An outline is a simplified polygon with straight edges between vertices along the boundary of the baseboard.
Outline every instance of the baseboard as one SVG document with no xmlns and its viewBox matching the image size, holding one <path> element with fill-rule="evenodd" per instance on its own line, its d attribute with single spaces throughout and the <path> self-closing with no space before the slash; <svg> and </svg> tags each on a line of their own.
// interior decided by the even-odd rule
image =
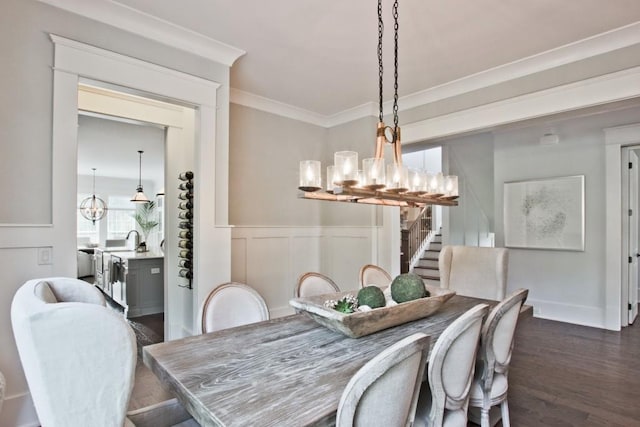
<svg viewBox="0 0 640 427">
<path fill-rule="evenodd" d="M 35 427 L 40 425 L 32 400 L 29 392 L 6 397 L 2 406 L 2 411 L 0 414 L 0 427 Z"/>
<path fill-rule="evenodd" d="M 558 321 L 592 327 L 606 329 L 605 316 L 605 312 L 604 308 L 589 306 L 566 304 L 528 298 L 527 304 L 533 306 L 533 316 L 537 318 Z"/>
</svg>

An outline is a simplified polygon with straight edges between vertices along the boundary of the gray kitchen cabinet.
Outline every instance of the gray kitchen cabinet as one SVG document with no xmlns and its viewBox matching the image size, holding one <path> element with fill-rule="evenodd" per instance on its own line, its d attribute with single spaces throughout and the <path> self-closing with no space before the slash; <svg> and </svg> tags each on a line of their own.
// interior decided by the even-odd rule
<svg viewBox="0 0 640 427">
<path fill-rule="evenodd" d="M 164 260 L 162 255 L 156 255 L 152 253 L 112 253 L 112 269 L 112 296 L 113 300 L 124 308 L 126 316 L 130 318 L 164 312 Z"/>
</svg>

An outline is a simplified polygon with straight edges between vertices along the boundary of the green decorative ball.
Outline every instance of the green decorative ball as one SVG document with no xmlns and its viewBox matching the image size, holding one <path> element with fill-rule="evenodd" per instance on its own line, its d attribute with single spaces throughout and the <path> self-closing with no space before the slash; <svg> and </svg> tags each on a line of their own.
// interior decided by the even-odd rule
<svg viewBox="0 0 640 427">
<path fill-rule="evenodd" d="M 429 296 L 429 293 L 426 289 L 423 281 L 421 277 L 412 273 L 406 273 L 398 276 L 393 280 L 390 286 L 392 299 L 398 303 L 405 302 Z"/>
<path fill-rule="evenodd" d="M 357 297 L 359 306 L 366 305 L 372 308 L 384 307 L 386 304 L 386 300 L 384 295 L 381 289 L 377 286 L 371 285 L 363 288 L 359 290 Z"/>
</svg>

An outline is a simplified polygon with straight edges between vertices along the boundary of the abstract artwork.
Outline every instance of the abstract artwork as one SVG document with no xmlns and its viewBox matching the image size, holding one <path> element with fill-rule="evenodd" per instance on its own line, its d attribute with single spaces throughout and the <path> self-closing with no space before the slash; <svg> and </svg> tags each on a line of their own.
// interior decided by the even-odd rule
<svg viewBox="0 0 640 427">
<path fill-rule="evenodd" d="M 504 222 L 505 246 L 515 248 L 549 249 L 562 250 L 584 251 L 584 232 L 585 228 L 584 199 L 584 175 L 515 182 L 508 182 L 504 184 Z"/>
</svg>

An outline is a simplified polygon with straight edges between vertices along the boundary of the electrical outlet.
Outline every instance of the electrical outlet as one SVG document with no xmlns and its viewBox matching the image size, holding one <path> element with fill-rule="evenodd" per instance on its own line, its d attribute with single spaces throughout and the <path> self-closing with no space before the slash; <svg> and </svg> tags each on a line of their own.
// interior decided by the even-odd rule
<svg viewBox="0 0 640 427">
<path fill-rule="evenodd" d="M 38 265 L 51 265 L 52 263 L 52 247 L 40 247 L 38 248 L 37 249 L 37 259 Z"/>
<path fill-rule="evenodd" d="M 160 272 L 160 268 L 151 268 L 151 274 L 159 274 Z"/>
<path fill-rule="evenodd" d="M 542 314 L 542 311 L 540 307 L 534 307 L 534 315 L 538 316 Z"/>
</svg>

